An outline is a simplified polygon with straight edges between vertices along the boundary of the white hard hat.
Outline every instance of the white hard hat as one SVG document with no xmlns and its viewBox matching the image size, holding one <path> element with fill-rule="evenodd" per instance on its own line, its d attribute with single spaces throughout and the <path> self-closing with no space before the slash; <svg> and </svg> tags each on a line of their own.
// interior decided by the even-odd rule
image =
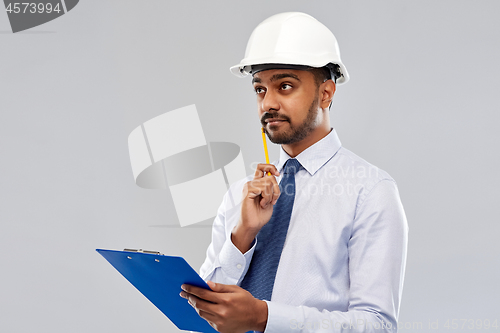
<svg viewBox="0 0 500 333">
<path fill-rule="evenodd" d="M 341 60 L 339 48 L 336 38 L 328 28 L 311 16 L 301 12 L 287 12 L 274 15 L 261 22 L 253 31 L 248 42 L 244 59 L 237 65 L 230 68 L 231 72 L 237 76 L 242 77 L 252 73 L 252 66 L 267 64 L 294 65 L 319 68 L 328 65 L 334 71 L 338 64 L 337 72 L 332 73 L 337 76 L 336 84 L 344 84 L 350 79 L 345 67 Z"/>
</svg>

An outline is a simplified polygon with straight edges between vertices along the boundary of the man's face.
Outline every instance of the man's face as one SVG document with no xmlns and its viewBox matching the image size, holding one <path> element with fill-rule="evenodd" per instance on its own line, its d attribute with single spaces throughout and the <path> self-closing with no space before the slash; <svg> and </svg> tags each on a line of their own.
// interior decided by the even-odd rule
<svg viewBox="0 0 500 333">
<path fill-rule="evenodd" d="M 309 135 L 315 128 L 319 126 L 322 120 L 321 113 L 319 113 L 319 90 L 315 82 L 313 74 L 307 71 L 283 69 L 277 69 L 275 70 L 268 70 L 259 72 L 255 74 L 252 81 L 257 97 L 258 110 L 262 125 L 271 142 L 278 144 L 291 144 L 301 141 Z"/>
</svg>

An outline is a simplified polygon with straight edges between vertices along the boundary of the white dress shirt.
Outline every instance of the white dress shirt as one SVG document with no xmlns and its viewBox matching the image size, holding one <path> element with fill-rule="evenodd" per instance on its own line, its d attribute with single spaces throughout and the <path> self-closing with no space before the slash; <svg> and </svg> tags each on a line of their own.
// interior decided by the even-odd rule
<svg viewBox="0 0 500 333">
<path fill-rule="evenodd" d="M 408 225 L 395 181 L 389 174 L 364 160 L 342 146 L 336 132 L 333 127 L 328 135 L 296 156 L 302 166 L 295 175 L 296 195 L 288 231 L 277 271 L 271 300 L 266 302 L 268 306 L 268 318 L 265 333 L 290 332 L 396 332 L 406 262 Z M 244 184 L 253 179 L 251 175 L 231 185 L 218 210 L 212 229 L 212 241 L 207 250 L 207 257 L 200 270 L 200 274 L 203 279 L 225 284 L 240 284 L 247 271 L 258 240 L 258 235 L 251 249 L 243 255 L 232 243 L 230 235 L 239 218 Z M 281 147 L 279 161 L 273 162 L 281 174 L 283 165 L 290 157 Z"/>
</svg>

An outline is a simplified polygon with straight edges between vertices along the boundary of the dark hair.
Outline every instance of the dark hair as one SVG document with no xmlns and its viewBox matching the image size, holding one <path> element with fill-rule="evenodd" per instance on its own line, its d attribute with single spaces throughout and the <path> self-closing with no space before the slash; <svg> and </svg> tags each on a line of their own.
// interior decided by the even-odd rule
<svg viewBox="0 0 500 333">
<path fill-rule="evenodd" d="M 314 77 L 315 82 L 318 88 L 324 81 L 331 79 L 336 83 L 337 78 L 341 76 L 340 71 L 340 69 L 338 65 L 330 64 L 329 65 L 317 68 L 311 68 L 307 70 L 312 73 Z"/>
<path fill-rule="evenodd" d="M 319 68 L 312 68 L 308 70 L 309 72 L 313 74 L 315 83 L 318 88 L 323 82 L 324 82 L 329 79 L 330 79 L 330 70 L 326 67 L 321 67 Z"/>
</svg>

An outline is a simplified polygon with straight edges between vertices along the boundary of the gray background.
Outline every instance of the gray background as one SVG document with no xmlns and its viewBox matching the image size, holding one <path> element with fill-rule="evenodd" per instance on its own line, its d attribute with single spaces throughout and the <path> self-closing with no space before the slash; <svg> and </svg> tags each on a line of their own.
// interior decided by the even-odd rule
<svg viewBox="0 0 500 333">
<path fill-rule="evenodd" d="M 500 162 L 498 155 L 500 51 L 499 1 L 314 1 L 190 2 L 122 0 L 108 1 L 82 0 L 71 12 L 55 20 L 22 33 L 12 34 L 5 11 L 0 12 L 0 206 L 0 242 L 2 250 L 0 282 L 0 332 L 176 332 L 175 327 L 152 305 L 95 252 L 95 248 L 145 248 L 185 257 L 196 269 L 202 264 L 210 238 L 210 227 L 180 228 L 168 190 L 143 190 L 134 184 L 128 155 L 127 136 L 136 126 L 162 113 L 194 103 L 198 109 L 207 140 L 234 142 L 242 148 L 248 173 L 252 172 L 252 163 L 264 161 L 255 101 L 249 79 L 234 78 L 227 69 L 242 59 L 247 40 L 254 27 L 270 15 L 285 11 L 306 11 L 328 26 L 337 36 L 344 61 L 353 79 L 338 88 L 331 111 L 333 124 L 344 146 L 396 178 L 409 223 L 409 249 L 400 323 L 423 323 L 422 333 L 430 322 L 438 320 L 441 331 L 447 319 L 499 319 L 499 226 L 497 212 Z M 278 147 L 270 145 L 271 160 L 278 157 Z M 179 124 L 189 136 L 189 124 Z"/>
</svg>

